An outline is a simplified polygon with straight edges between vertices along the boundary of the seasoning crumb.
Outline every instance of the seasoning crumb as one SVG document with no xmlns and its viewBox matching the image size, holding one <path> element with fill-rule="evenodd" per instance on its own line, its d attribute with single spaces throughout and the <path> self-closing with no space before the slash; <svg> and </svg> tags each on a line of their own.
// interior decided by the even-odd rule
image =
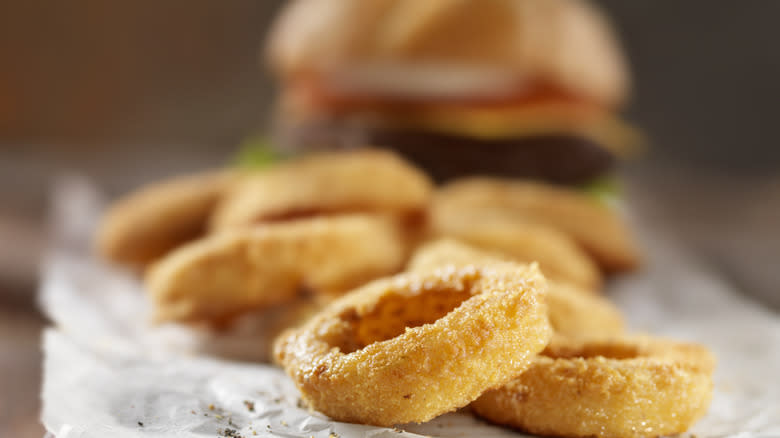
<svg viewBox="0 0 780 438">
<path fill-rule="evenodd" d="M 244 435 L 239 435 L 238 430 L 225 428 L 224 432 L 223 430 L 225 436 L 231 438 L 244 438 Z"/>
<path fill-rule="evenodd" d="M 250 412 L 255 412 L 255 403 L 251 401 L 247 400 L 246 399 L 243 403 Z"/>
<path fill-rule="evenodd" d="M 215 418 L 218 420 L 222 420 L 224 417 L 221 415 L 217 414 L 216 416 L 215 414 Z"/>
<path fill-rule="evenodd" d="M 281 419 L 280 423 L 282 426 L 287 427 L 288 425 L 286 421 L 282 420 Z"/>
<path fill-rule="evenodd" d="M 338 433 L 332 432 L 328 435 L 328 438 L 340 438 L 340 435 L 336 434 Z"/>
<path fill-rule="evenodd" d="M 137 421 L 138 426 L 143 427 L 144 427 L 144 426 L 143 422 L 138 421 L 138 423 Z"/>
<path fill-rule="evenodd" d="M 191 410 L 191 414 L 196 415 L 196 414 L 195 410 Z"/>
<path fill-rule="evenodd" d="M 217 430 L 217 433 L 225 437 L 232 438 L 244 438 L 243 436 L 239 434 L 237 430 L 228 428 L 226 428 L 222 430 Z"/>
<path fill-rule="evenodd" d="M 257 432 L 253 430 L 252 433 L 252 435 L 256 436 L 257 434 Z"/>
<path fill-rule="evenodd" d="M 214 404 L 209 404 L 208 407 L 208 409 L 212 411 L 216 409 L 215 408 Z"/>
<path fill-rule="evenodd" d="M 301 409 L 305 409 L 307 408 L 305 404 L 301 398 L 298 398 L 296 404 L 297 407 Z"/>
</svg>

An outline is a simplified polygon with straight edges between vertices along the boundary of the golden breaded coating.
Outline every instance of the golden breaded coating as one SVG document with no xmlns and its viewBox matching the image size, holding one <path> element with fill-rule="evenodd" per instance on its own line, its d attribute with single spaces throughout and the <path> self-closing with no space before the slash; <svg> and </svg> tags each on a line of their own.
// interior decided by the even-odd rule
<svg viewBox="0 0 780 438">
<path fill-rule="evenodd" d="M 511 261 L 511 257 L 498 253 L 476 248 L 460 241 L 450 238 L 443 238 L 428 242 L 418 247 L 407 264 L 406 269 L 409 271 L 426 271 L 449 265 L 461 266 L 475 264 L 486 264 L 505 261 Z"/>
<path fill-rule="evenodd" d="M 487 392 L 471 405 L 473 411 L 487 420 L 535 434 L 567 437 L 631 438 L 664 436 L 683 432 L 706 413 L 712 395 L 714 359 L 709 351 L 702 346 L 646 337 L 570 339 L 555 338 L 543 353 L 536 357 L 529 369 L 507 385 Z"/>
<path fill-rule="evenodd" d="M 605 298 L 565 283 L 549 281 L 546 298 L 550 323 L 557 335 L 577 337 L 587 335 L 614 335 L 624 331 L 624 322 L 619 310 Z M 500 254 L 483 251 L 451 239 L 442 239 L 425 244 L 417 250 L 408 264 L 407 269 L 411 271 L 426 271 L 437 267 L 477 265 L 496 262 L 509 259 Z"/>
<path fill-rule="evenodd" d="M 434 208 L 431 212 L 429 228 L 433 235 L 441 237 L 452 237 L 479 248 L 497 252 L 509 256 L 516 261 L 525 263 L 538 262 L 546 277 L 553 280 L 571 283 L 587 290 L 597 291 L 602 285 L 601 274 L 598 267 L 588 254 L 584 251 L 566 234 L 554 228 L 507 215 L 497 215 L 463 212 L 459 214 L 441 209 Z"/>
<path fill-rule="evenodd" d="M 309 406 L 336 420 L 384 426 L 412 422 L 423 422 L 466 405 L 488 389 L 502 385 L 524 370 L 536 354 L 544 348 L 552 333 L 547 320 L 544 302 L 545 281 L 534 264 L 530 267 L 511 263 L 497 263 L 490 265 L 435 270 L 423 273 L 407 273 L 373 282 L 339 299 L 303 326 L 280 336 L 275 347 L 276 358 L 297 385 Z"/>
<path fill-rule="evenodd" d="M 381 217 L 366 215 L 354 215 L 302 219 L 258 226 L 214 234 L 179 248 L 154 265 L 146 277 L 146 285 L 155 303 L 157 319 L 182 321 L 217 320 L 228 318 L 247 311 L 290 301 L 304 288 L 319 292 L 335 293 L 344 291 L 380 276 L 398 271 L 403 261 L 403 246 L 395 224 Z"/>
<path fill-rule="evenodd" d="M 614 209 L 591 197 L 575 190 L 526 181 L 494 178 L 467 178 L 445 185 L 435 196 L 433 208 L 442 214 L 489 213 L 493 215 L 504 215 L 550 226 L 567 234 L 593 256 L 602 268 L 608 272 L 627 271 L 637 268 L 640 263 L 639 251 L 626 226 Z"/>
<path fill-rule="evenodd" d="M 245 226 L 261 222 L 322 214 L 363 212 L 396 214 L 403 217 L 421 215 L 426 209 L 432 193 L 432 183 L 426 174 L 389 151 L 370 149 L 335 152 L 317 154 L 283 163 L 247 179 L 227 196 L 217 209 L 212 220 L 213 229 L 225 229 Z"/>
<path fill-rule="evenodd" d="M 605 297 L 589 294 L 574 286 L 558 282 L 550 284 L 548 291 L 547 300 L 550 322 L 557 334 L 570 337 L 579 337 L 587 335 L 614 335 L 622 333 L 626 327 L 620 310 Z"/>
<path fill-rule="evenodd" d="M 162 256 L 172 249 L 203 234 L 207 227 L 208 219 L 221 196 L 237 180 L 237 175 L 228 171 L 214 171 L 201 174 L 186 176 L 148 185 L 121 199 L 112 205 L 103 217 L 97 232 L 96 249 L 101 256 L 113 262 L 140 269 Z"/>
</svg>

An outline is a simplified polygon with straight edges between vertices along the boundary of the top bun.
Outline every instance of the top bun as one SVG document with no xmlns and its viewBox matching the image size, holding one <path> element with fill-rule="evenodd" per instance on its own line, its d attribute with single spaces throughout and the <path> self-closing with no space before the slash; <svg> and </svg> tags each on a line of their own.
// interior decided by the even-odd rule
<svg viewBox="0 0 780 438">
<path fill-rule="evenodd" d="M 585 1 L 573 0 L 294 0 L 287 5 L 271 32 L 267 53 L 272 66 L 282 78 L 312 77 L 325 82 L 332 89 L 371 94 L 444 95 L 450 96 L 506 92 L 518 89 L 518 83 L 543 84 L 588 99 L 605 106 L 616 106 L 624 101 L 629 87 L 625 59 L 604 16 Z"/>
</svg>

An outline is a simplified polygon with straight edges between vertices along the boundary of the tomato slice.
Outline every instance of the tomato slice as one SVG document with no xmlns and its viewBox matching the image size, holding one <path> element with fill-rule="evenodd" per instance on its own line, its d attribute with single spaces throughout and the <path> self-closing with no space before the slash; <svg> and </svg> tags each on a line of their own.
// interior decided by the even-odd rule
<svg viewBox="0 0 780 438">
<path fill-rule="evenodd" d="M 522 107 L 554 102 L 579 107 L 599 107 L 595 103 L 584 97 L 539 80 L 518 82 L 517 86 L 507 93 L 498 94 L 454 95 L 432 97 L 428 96 L 394 95 L 379 92 L 375 93 L 358 92 L 336 89 L 325 81 L 311 76 L 301 75 L 290 83 L 289 87 L 296 99 L 310 108 L 325 109 L 334 112 L 360 111 L 365 109 L 398 110 L 436 108 L 446 107 L 450 108 L 499 109 Z"/>
</svg>

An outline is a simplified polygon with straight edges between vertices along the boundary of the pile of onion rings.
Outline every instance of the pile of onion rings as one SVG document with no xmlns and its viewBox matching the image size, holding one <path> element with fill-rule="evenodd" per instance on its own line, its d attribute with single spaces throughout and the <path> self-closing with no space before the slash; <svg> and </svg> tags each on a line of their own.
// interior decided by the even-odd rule
<svg viewBox="0 0 780 438">
<path fill-rule="evenodd" d="M 371 149 L 322 153 L 284 162 L 265 170 L 225 169 L 182 177 L 144 187 L 113 204 L 101 221 L 95 246 L 101 256 L 115 263 L 145 270 L 145 284 L 155 302 L 155 320 L 222 325 L 244 314 L 254 314 L 263 309 L 282 311 L 282 305 L 300 299 L 304 293 L 338 294 L 376 278 L 397 272 L 416 241 L 426 230 L 424 220 L 434 187 L 427 175 L 391 152 Z"/>
<path fill-rule="evenodd" d="M 712 389 L 713 358 L 704 347 L 624 334 L 624 318 L 602 293 L 604 274 L 635 269 L 640 257 L 621 218 L 609 207 L 577 191 L 516 180 L 477 178 L 456 181 L 437 189 L 423 172 L 391 153 L 375 149 L 321 154 L 285 162 L 263 171 L 221 170 L 149 186 L 115 204 L 107 213 L 98 231 L 97 248 L 102 257 L 122 265 L 145 269 L 145 284 L 154 304 L 156 320 L 206 326 L 217 334 L 236 328 L 259 329 L 257 357 L 267 357 L 269 340 L 275 336 L 273 357 L 293 379 L 308 406 L 338 420 L 384 426 L 425 421 L 470 404 L 474 413 L 495 423 L 535 433 L 567 437 L 638 437 L 683 432 L 706 411 Z"/>
</svg>

